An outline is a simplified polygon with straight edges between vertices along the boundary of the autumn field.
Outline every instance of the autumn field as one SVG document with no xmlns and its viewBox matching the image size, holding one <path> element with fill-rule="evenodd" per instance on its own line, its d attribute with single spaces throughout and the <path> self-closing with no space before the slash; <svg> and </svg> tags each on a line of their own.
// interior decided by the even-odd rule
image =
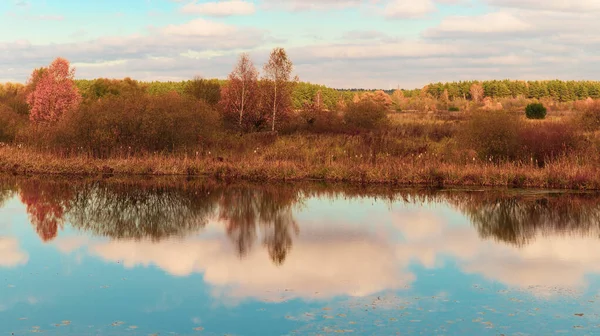
<svg viewBox="0 0 600 336">
<path fill-rule="evenodd" d="M 276 48 L 261 75 L 247 55 L 242 55 L 227 80 L 196 79 L 182 82 L 141 82 L 130 79 L 75 80 L 75 73 L 66 60 L 58 59 L 47 67 L 34 70 L 28 84 L 0 84 L 0 171 L 16 174 L 151 175 L 209 176 L 224 180 L 319 180 L 406 185 L 448 186 L 452 185 L 600 189 L 600 83 L 551 81 L 538 82 L 504 81 L 437 83 L 415 90 L 339 90 L 302 82 L 292 77 L 293 67 L 284 50 Z"/>
</svg>

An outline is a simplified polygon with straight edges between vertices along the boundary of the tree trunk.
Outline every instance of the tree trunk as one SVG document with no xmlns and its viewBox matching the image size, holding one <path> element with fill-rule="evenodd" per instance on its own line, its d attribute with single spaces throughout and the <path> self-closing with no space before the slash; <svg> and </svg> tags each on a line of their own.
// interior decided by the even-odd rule
<svg viewBox="0 0 600 336">
<path fill-rule="evenodd" d="M 242 86 L 242 92 L 241 105 L 240 109 L 239 122 L 240 132 L 242 132 L 242 122 L 244 109 L 245 99 L 245 83 L 243 83 Z"/>
<path fill-rule="evenodd" d="M 274 89 L 274 98 L 272 124 L 272 132 L 276 131 L 275 130 L 275 124 L 277 105 L 277 81 L 275 81 L 274 84 L 275 88 Z"/>
</svg>

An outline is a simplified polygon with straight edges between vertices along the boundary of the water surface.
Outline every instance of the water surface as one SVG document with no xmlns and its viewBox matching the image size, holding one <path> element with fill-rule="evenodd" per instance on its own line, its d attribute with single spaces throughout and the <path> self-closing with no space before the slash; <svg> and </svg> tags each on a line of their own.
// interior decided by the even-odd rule
<svg viewBox="0 0 600 336">
<path fill-rule="evenodd" d="M 98 335 L 320 335 L 341 333 L 367 335 L 421 334 L 426 335 L 537 335 L 555 334 L 586 335 L 599 333 L 600 293 L 600 198 L 598 194 L 495 190 L 416 190 L 309 185 L 225 185 L 203 180 L 188 181 L 167 179 L 135 180 L 107 179 L 96 181 L 48 178 L 23 179 L 0 177 L 0 334 Z"/>
</svg>

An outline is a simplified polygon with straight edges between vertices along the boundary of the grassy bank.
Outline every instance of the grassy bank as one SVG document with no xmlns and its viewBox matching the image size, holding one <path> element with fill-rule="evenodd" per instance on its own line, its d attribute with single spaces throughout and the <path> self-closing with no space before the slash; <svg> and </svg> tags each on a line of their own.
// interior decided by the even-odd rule
<svg viewBox="0 0 600 336">
<path fill-rule="evenodd" d="M 468 82 L 429 86 L 417 92 L 362 92 L 350 95 L 267 76 L 258 80 L 256 70 L 238 77 L 249 61 L 242 55 L 227 84 L 197 79 L 178 86 L 154 90 L 137 81 L 99 79 L 77 89 L 66 60 L 58 59 L 46 70 L 35 70 L 28 85 L 20 87 L 5 86 L 0 95 L 0 171 L 17 175 L 48 174 L 93 176 L 108 175 L 163 175 L 208 176 L 223 180 L 279 181 L 317 180 L 396 185 L 459 186 L 500 186 L 600 190 L 600 100 L 597 92 L 586 96 L 599 83 L 585 82 Z M 563 95 L 550 95 L 557 88 L 566 88 Z M 66 92 L 58 100 L 48 92 Z M 300 87 L 307 93 L 295 94 Z M 573 93 L 581 87 L 579 96 Z"/>
<path fill-rule="evenodd" d="M 575 164 L 571 156 L 553 160 L 541 168 L 534 165 L 515 162 L 499 163 L 486 162 L 473 157 L 462 162 L 449 162 L 441 155 L 430 153 L 400 157 L 378 153 L 374 156 L 336 156 L 337 148 L 326 146 L 342 140 L 329 137 L 315 139 L 299 136 L 281 138 L 272 144 L 248 153 L 215 155 L 209 152 L 204 155 L 167 154 L 151 154 L 113 157 L 108 159 L 98 159 L 88 155 L 76 155 L 62 156 L 14 146 L 0 147 L 0 171 L 21 175 L 51 174 L 96 176 L 101 175 L 165 175 L 208 176 L 223 180 L 282 181 L 316 180 L 399 185 L 456 186 L 505 186 L 596 190 L 600 189 L 600 172 L 597 165 L 589 163 Z M 316 146 L 315 142 L 321 143 L 319 149 L 301 150 L 302 146 Z"/>
</svg>

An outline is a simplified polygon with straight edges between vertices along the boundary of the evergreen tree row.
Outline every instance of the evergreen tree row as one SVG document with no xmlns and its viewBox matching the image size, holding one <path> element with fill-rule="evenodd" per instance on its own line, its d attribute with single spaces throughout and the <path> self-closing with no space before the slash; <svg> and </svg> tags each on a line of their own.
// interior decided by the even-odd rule
<svg viewBox="0 0 600 336">
<path fill-rule="evenodd" d="M 472 99 L 470 89 L 473 84 L 481 84 L 484 90 L 484 97 L 499 98 L 520 97 L 540 99 L 543 98 L 551 98 L 557 101 L 564 102 L 582 99 L 586 99 L 589 97 L 596 99 L 600 98 L 600 81 L 563 81 L 559 80 L 537 81 L 494 80 L 481 82 L 473 81 L 467 81 L 447 83 L 436 83 L 428 85 L 424 89 L 427 93 L 436 98 L 441 98 L 445 89 L 450 99 L 463 98 L 468 99 Z M 419 94 L 421 90 L 413 90 L 404 94 L 407 96 Z"/>
</svg>

